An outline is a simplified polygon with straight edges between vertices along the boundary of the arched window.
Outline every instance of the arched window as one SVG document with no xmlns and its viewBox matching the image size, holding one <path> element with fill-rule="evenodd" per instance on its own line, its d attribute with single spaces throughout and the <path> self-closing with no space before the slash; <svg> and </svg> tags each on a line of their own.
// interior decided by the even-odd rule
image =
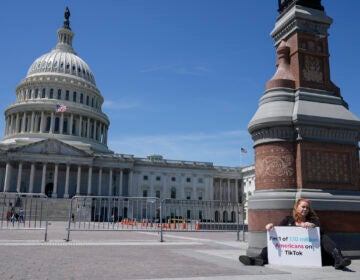
<svg viewBox="0 0 360 280">
<path fill-rule="evenodd" d="M 61 96 L 62 92 L 61 89 L 58 89 L 57 99 L 61 100 Z"/>
<path fill-rule="evenodd" d="M 223 213 L 223 222 L 228 222 L 228 213 L 229 212 L 225 211 Z"/>
<path fill-rule="evenodd" d="M 52 99 L 53 99 L 54 90 L 51 88 L 50 90 L 50 94 L 49 98 Z"/>
<path fill-rule="evenodd" d="M 236 215 L 235 211 L 232 211 L 231 214 L 231 222 L 234 222 L 232 223 L 236 222 Z"/>
<path fill-rule="evenodd" d="M 44 87 L 42 90 L 42 94 L 41 98 L 45 98 L 46 94 L 46 90 Z"/>
</svg>

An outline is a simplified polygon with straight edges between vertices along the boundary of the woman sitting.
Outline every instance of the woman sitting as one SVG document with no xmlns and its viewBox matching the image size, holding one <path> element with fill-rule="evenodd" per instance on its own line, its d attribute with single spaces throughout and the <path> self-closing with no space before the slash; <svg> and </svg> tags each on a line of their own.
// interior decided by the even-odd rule
<svg viewBox="0 0 360 280">
<path fill-rule="evenodd" d="M 280 222 L 279 226 L 298 226 L 308 228 L 320 227 L 319 219 L 315 212 L 312 208 L 309 200 L 301 198 L 295 202 L 292 213 L 292 216 L 287 216 Z M 328 255 L 333 259 L 333 264 L 336 269 L 342 269 L 351 264 L 351 260 L 342 256 L 340 249 L 336 245 L 334 241 L 320 230 L 321 238 L 321 247 L 323 254 L 323 256 Z M 268 258 L 267 247 L 265 247 L 257 257 L 251 257 L 244 255 L 239 256 L 239 261 L 245 265 L 256 265 L 261 266 L 268 263 Z M 264 227 L 269 231 L 273 229 L 274 225 L 273 223 L 269 223 Z M 323 257 L 323 263 L 325 262 Z"/>
</svg>

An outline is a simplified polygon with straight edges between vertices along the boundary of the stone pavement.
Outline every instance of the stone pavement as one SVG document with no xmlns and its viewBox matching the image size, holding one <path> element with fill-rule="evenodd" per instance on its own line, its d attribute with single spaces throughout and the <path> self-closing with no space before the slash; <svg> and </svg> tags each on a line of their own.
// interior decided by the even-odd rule
<svg viewBox="0 0 360 280">
<path fill-rule="evenodd" d="M 238 260 L 238 256 L 245 253 L 247 242 L 236 241 L 237 237 L 236 233 L 207 232 L 168 232 L 164 234 L 164 242 L 159 242 L 161 236 L 156 232 L 134 232 L 130 231 L 102 232 L 71 232 L 70 241 L 65 241 L 67 235 L 65 223 L 56 222 L 49 224 L 48 241 L 44 242 L 44 231 L 12 230 L 0 230 L 0 279 L 56 279 L 149 279 L 226 280 L 245 279 L 249 280 L 268 279 L 360 279 L 360 259 L 354 260 L 347 271 L 340 271 L 328 266 L 322 268 L 279 266 L 269 265 L 262 267 L 243 266 Z"/>
</svg>

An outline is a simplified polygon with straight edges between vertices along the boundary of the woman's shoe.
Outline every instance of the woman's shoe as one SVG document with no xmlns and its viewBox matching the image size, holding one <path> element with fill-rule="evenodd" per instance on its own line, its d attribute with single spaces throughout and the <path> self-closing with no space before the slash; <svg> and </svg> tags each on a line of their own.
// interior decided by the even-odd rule
<svg viewBox="0 0 360 280">
<path fill-rule="evenodd" d="M 335 263 L 334 264 L 335 269 L 343 269 L 345 267 L 349 266 L 351 264 L 351 260 L 347 258 L 343 257 L 343 256 L 340 250 L 336 248 L 332 253 L 332 254 L 334 258 Z"/>
<path fill-rule="evenodd" d="M 249 265 L 262 266 L 264 265 L 264 260 L 258 257 L 250 257 L 245 255 L 241 255 L 240 257 L 239 255 L 239 261 L 245 265 Z"/>
</svg>

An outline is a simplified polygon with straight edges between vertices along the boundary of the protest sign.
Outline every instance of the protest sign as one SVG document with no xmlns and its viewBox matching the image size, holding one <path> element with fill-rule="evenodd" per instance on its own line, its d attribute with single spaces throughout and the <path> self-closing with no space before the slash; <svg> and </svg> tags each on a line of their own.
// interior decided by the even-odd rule
<svg viewBox="0 0 360 280">
<path fill-rule="evenodd" d="M 300 227 L 287 227 L 275 227 L 271 230 L 267 232 L 267 236 L 268 254 L 269 264 L 275 264 L 299 266 L 311 266 L 322 267 L 321 254 L 320 232 L 319 227 L 307 229 Z"/>
</svg>

